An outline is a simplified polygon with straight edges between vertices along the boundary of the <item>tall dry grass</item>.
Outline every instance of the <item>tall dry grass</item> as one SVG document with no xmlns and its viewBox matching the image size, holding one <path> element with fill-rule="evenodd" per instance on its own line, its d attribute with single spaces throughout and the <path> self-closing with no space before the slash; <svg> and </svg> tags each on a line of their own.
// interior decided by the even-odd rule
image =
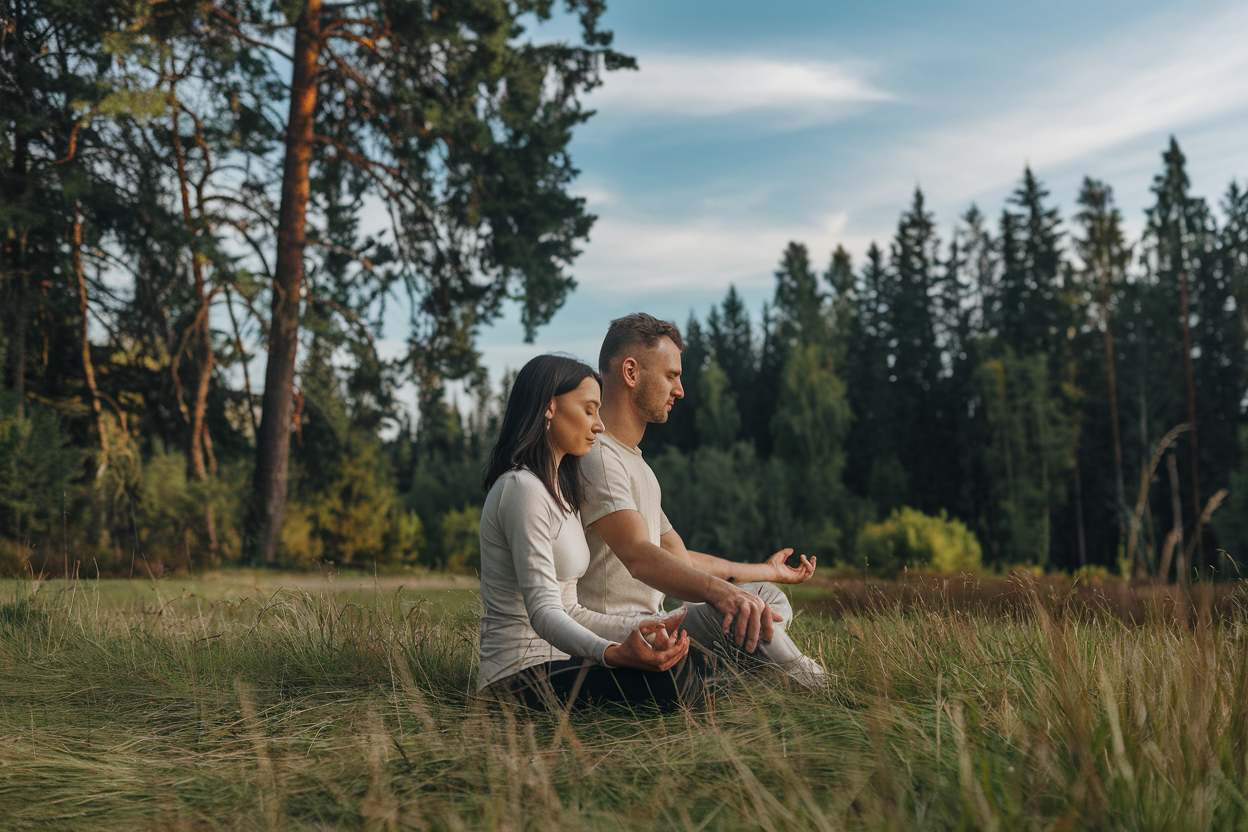
<svg viewBox="0 0 1248 832">
<path fill-rule="evenodd" d="M 1242 614 L 1132 624 L 1115 617 L 1054 615 L 1037 596 L 1026 616 L 969 615 L 923 603 L 831 619 L 799 617 L 796 634 L 834 675 L 827 695 L 794 691 L 763 671 L 726 680 L 702 711 L 659 716 L 600 710 L 573 714 L 562 732 L 558 715 L 501 711 L 473 699 L 476 623 L 473 611 L 449 615 L 399 593 L 362 605 L 292 591 L 241 602 L 196 603 L 194 598 L 110 607 L 87 585 L 55 596 L 27 590 L 0 604 L 0 825 L 15 829 L 615 829 L 1233 829 L 1248 826 L 1248 639 Z"/>
</svg>

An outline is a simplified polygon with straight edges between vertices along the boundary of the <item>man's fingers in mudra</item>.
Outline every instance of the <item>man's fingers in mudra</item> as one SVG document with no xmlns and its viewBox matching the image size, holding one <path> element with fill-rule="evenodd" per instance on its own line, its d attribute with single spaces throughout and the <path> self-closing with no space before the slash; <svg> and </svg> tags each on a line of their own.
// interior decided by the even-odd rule
<svg viewBox="0 0 1248 832">
<path fill-rule="evenodd" d="M 795 552 L 792 548 L 785 548 L 774 553 L 768 560 L 770 562 L 774 565 L 786 565 L 787 558 Z"/>
</svg>

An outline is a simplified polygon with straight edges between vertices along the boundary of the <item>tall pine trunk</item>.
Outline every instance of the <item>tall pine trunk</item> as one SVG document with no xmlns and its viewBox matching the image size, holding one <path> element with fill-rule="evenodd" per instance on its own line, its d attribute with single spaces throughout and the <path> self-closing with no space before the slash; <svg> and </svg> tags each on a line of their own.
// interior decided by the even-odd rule
<svg viewBox="0 0 1248 832">
<path fill-rule="evenodd" d="M 1190 427 L 1191 466 L 1193 510 L 1196 521 L 1194 532 L 1196 547 L 1197 571 L 1203 574 L 1204 560 L 1199 519 L 1201 512 L 1197 426 L 1190 321 L 1188 282 L 1186 263 L 1186 253 L 1183 252 L 1179 275 L 1184 357 L 1184 366 L 1188 411 L 1188 419 Z"/>
<path fill-rule="evenodd" d="M 196 247 L 192 247 L 191 265 L 194 291 L 198 304 L 195 317 L 188 330 L 193 349 L 198 355 L 194 363 L 194 386 L 192 404 L 188 411 L 182 403 L 179 383 L 179 404 L 189 425 L 189 461 L 192 475 L 198 482 L 206 482 L 209 478 L 204 453 L 211 455 L 211 447 L 205 420 L 207 401 L 215 360 L 211 337 L 210 308 L 211 297 L 208 292 L 204 272 L 204 259 Z M 176 98 L 176 84 L 171 86 L 169 95 L 172 114 L 172 139 L 177 164 L 184 224 L 193 238 L 198 238 L 200 229 L 191 204 L 189 183 L 179 125 L 180 103 Z M 210 553 L 215 556 L 217 549 L 214 504 L 209 495 L 204 501 L 204 519 Z M 178 363 L 173 361 L 173 372 L 177 383 Z M 205 151 L 204 165 L 211 164 Z M 202 211 L 202 204 L 195 206 Z"/>
<path fill-rule="evenodd" d="M 14 325 L 9 336 L 9 349 L 11 385 L 15 395 L 16 416 L 19 422 L 24 419 L 26 392 L 25 388 L 28 288 L 27 248 L 28 230 L 14 223 L 8 228 L 13 268 L 9 276 L 13 294 L 11 313 Z M 27 179 L 28 137 L 20 131 L 15 138 L 12 172 L 15 183 L 14 192 L 25 191 L 29 186 Z"/>
<path fill-rule="evenodd" d="M 317 92 L 315 75 L 321 44 L 321 0 L 309 0 L 296 23 L 290 103 L 278 228 L 268 357 L 257 446 L 252 527 L 256 558 L 269 565 L 275 562 L 286 501 L 292 398 L 299 332 L 300 301 L 314 116 Z"/>
<path fill-rule="evenodd" d="M 1117 396 L 1114 340 L 1107 301 L 1102 301 L 1102 314 L 1104 322 L 1104 341 L 1108 392 L 1115 463 L 1117 508 L 1116 512 L 1119 523 L 1119 546 L 1123 545 L 1126 538 L 1125 513 L 1128 509 L 1125 499 L 1125 492 L 1123 468 L 1123 458 Z"/>
<path fill-rule="evenodd" d="M 75 206 L 72 228 L 72 258 L 79 296 L 80 314 L 80 342 L 84 373 L 90 399 L 90 404 L 100 444 L 100 457 L 92 472 L 93 478 L 106 470 L 110 453 L 109 439 L 104 419 L 91 356 L 88 334 L 89 327 L 88 316 L 88 299 L 82 255 L 82 219 L 79 210 Z"/>
</svg>

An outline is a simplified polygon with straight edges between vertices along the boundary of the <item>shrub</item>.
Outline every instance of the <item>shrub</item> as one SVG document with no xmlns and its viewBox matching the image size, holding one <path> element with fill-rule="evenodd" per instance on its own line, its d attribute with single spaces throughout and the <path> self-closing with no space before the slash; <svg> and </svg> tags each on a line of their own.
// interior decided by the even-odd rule
<svg viewBox="0 0 1248 832">
<path fill-rule="evenodd" d="M 944 510 L 936 518 L 908 507 L 894 510 L 882 523 L 868 523 L 859 531 L 856 550 L 859 558 L 866 558 L 868 567 L 880 575 L 894 575 L 904 567 L 929 570 L 942 573 L 975 572 L 981 568 L 981 548 L 973 533 L 960 521 L 949 518 Z"/>
<path fill-rule="evenodd" d="M 482 510 L 480 506 L 466 505 L 462 509 L 448 511 L 441 518 L 441 526 L 443 550 L 446 554 L 445 568 L 455 571 L 480 571 L 480 555 L 479 530 Z"/>
<path fill-rule="evenodd" d="M 30 547 L 18 542 L 0 538 L 0 577 L 21 577 L 27 574 L 31 551 Z"/>
<path fill-rule="evenodd" d="M 423 526 L 417 514 L 403 507 L 389 471 L 376 444 L 349 436 L 344 452 L 325 466 L 327 481 L 319 488 L 312 488 L 311 476 L 304 478 L 303 486 L 293 490 L 303 492 L 289 502 L 283 521 L 279 558 L 282 565 L 294 568 L 309 568 L 322 557 L 343 566 L 402 565 L 415 563 L 425 542 Z"/>
<path fill-rule="evenodd" d="M 82 457 L 82 451 L 73 447 L 55 411 L 36 404 L 29 405 L 24 419 L 17 419 L 16 398 L 11 392 L 0 393 L 0 532 L 20 542 L 47 537 L 61 528 L 63 512 L 68 492 L 74 489 L 70 482 L 78 472 Z"/>
</svg>

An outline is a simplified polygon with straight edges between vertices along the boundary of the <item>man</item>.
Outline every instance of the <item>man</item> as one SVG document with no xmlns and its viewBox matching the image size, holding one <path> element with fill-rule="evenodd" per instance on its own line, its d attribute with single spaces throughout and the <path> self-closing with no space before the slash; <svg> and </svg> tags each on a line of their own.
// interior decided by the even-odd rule
<svg viewBox="0 0 1248 832">
<path fill-rule="evenodd" d="M 648 423 L 664 423 L 676 399 L 683 397 L 681 357 L 684 347 L 678 328 L 641 312 L 613 321 L 600 351 L 599 366 L 604 389 L 600 417 L 606 428 L 580 466 L 587 483 L 581 514 L 592 556 L 588 570 L 578 583 L 579 602 L 590 611 L 633 617 L 660 614 L 664 593 L 691 603 L 683 625 L 693 640 L 704 647 L 723 652 L 729 643 L 779 667 L 800 683 L 817 689 L 826 685 L 825 669 L 801 653 L 784 631 L 793 615 L 787 597 L 769 582 L 800 583 L 812 577 L 816 561 L 803 555 L 796 569 L 784 563 L 793 550 L 782 550 L 761 564 L 743 564 L 688 550 L 662 510 L 659 483 L 638 448 Z"/>
</svg>

